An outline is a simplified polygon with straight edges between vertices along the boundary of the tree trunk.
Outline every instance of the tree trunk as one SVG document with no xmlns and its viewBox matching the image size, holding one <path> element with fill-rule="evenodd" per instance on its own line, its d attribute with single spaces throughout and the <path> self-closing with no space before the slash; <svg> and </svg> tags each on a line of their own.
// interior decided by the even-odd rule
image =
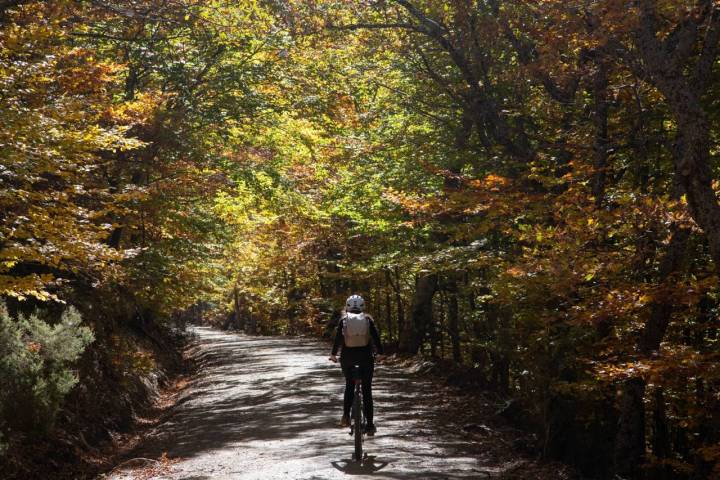
<svg viewBox="0 0 720 480">
<path fill-rule="evenodd" d="M 638 377 L 633 377 L 626 380 L 623 384 L 620 405 L 620 415 L 614 453 L 615 473 L 624 477 L 633 478 L 638 478 L 639 471 L 645 457 L 645 413 L 643 401 L 645 390 L 645 381 Z"/>
<path fill-rule="evenodd" d="M 650 176 L 649 153 L 648 149 L 649 145 L 648 135 L 646 131 L 646 113 L 642 101 L 639 85 L 637 81 L 633 87 L 636 106 L 636 119 L 631 132 L 631 139 L 633 158 L 634 163 L 633 168 L 633 177 L 635 188 L 639 189 L 644 195 L 648 192 Z"/>
<path fill-rule="evenodd" d="M 500 393 L 507 394 L 510 389 L 510 371 L 509 373 L 510 362 L 504 354 L 497 352 L 495 352 L 490 355 L 492 364 L 490 376 L 493 387 Z"/>
<path fill-rule="evenodd" d="M 667 295 L 661 294 L 652 302 L 650 316 L 643 328 L 638 346 L 641 353 L 646 354 L 658 350 L 668 328 L 673 309 L 673 299 Z M 690 233 L 689 229 L 679 228 L 673 233 L 667 252 L 661 262 L 659 269 L 660 281 L 664 283 L 671 281 L 670 277 L 680 269 L 685 253 Z"/>
<path fill-rule="evenodd" d="M 444 301 L 442 292 L 441 290 L 439 297 L 439 304 L 437 311 L 439 318 L 435 318 L 434 314 L 430 322 L 427 327 L 430 344 L 431 357 L 434 359 L 438 358 L 438 347 L 440 347 L 440 359 L 443 355 L 442 348 L 442 329 L 444 310 Z"/>
<path fill-rule="evenodd" d="M 239 330 L 244 330 L 245 328 L 243 316 L 241 311 L 239 290 L 236 285 L 233 291 L 234 309 L 234 319 L 235 327 Z"/>
<path fill-rule="evenodd" d="M 390 271 L 386 269 L 385 272 L 386 287 L 385 290 L 385 306 L 387 323 L 388 335 L 388 340 L 394 338 L 394 328 L 392 318 L 392 311 L 391 290 L 392 286 L 391 273 Z"/>
<path fill-rule="evenodd" d="M 651 442 L 653 455 L 661 459 L 667 458 L 670 452 L 670 443 L 669 434 L 665 409 L 665 403 L 663 389 L 659 386 L 654 389 L 653 411 L 652 434 Z"/>
<path fill-rule="evenodd" d="M 412 302 L 411 309 L 404 323 L 399 344 L 399 351 L 411 354 L 417 354 L 422 343 L 423 338 L 427 331 L 428 326 L 432 323 L 432 300 L 437 288 L 437 274 L 420 273 L 416 280 L 416 287 Z"/>
<path fill-rule="evenodd" d="M 716 62 L 720 37 L 720 14 L 715 7 L 698 12 L 700 16 L 692 21 L 686 21 L 678 24 L 673 34 L 658 39 L 659 18 L 655 3 L 651 0 L 642 0 L 639 4 L 640 17 L 635 35 L 637 49 L 645 66 L 638 74 L 648 78 L 664 96 L 677 123 L 677 148 L 674 160 L 675 175 L 685 195 L 692 217 L 705 233 L 716 270 L 720 272 L 720 204 L 713 188 L 710 161 L 710 132 L 711 124 L 703 105 L 703 97 L 707 95 L 713 66 Z M 700 24 L 704 35 L 698 35 Z"/>
<path fill-rule="evenodd" d="M 454 362 L 458 363 L 462 362 L 460 341 L 459 322 L 458 292 L 457 283 L 454 279 L 449 281 L 447 285 L 448 299 L 447 316 L 448 314 L 448 330 L 451 342 L 453 358 Z"/>
<path fill-rule="evenodd" d="M 619 425 L 616 440 L 615 463 L 616 473 L 633 477 L 638 475 L 639 467 L 643 464 L 645 452 L 645 407 L 643 401 L 645 389 L 645 381 L 639 377 L 633 377 L 625 381 L 622 395 Z M 644 326 L 638 341 L 638 350 L 646 356 L 659 348 L 667 330 L 673 310 L 672 298 L 661 294 L 652 303 L 649 317 Z M 665 283 L 681 266 L 690 232 L 688 229 L 678 228 L 673 234 L 667 251 L 660 264 L 659 271 L 660 281 Z M 653 430 L 653 443 L 658 432 Z M 657 410 L 653 415 L 657 419 Z"/>
<path fill-rule="evenodd" d="M 252 307 L 251 305 L 248 309 L 247 333 L 251 335 L 255 335 L 257 332 L 257 322 L 256 317 L 257 316 L 253 315 Z"/>
<path fill-rule="evenodd" d="M 592 89 L 594 104 L 594 116 L 593 121 L 595 132 L 595 142 L 593 147 L 594 153 L 594 173 L 592 181 L 592 192 L 595 199 L 596 206 L 601 207 L 603 200 L 607 173 L 608 153 L 608 103 L 607 99 L 608 85 L 608 67 L 603 61 L 597 66 L 598 70 L 593 79 Z"/>
<path fill-rule="evenodd" d="M 394 268 L 395 282 L 392 282 L 392 275 L 388 276 L 395 293 L 396 310 L 398 331 L 397 332 L 397 339 L 399 343 L 405 335 L 404 330 L 406 327 L 406 321 L 405 314 L 400 285 L 400 276 L 399 267 L 395 266 Z"/>
<path fill-rule="evenodd" d="M 678 142 L 679 154 L 676 158 L 675 171 L 684 190 L 690 211 L 694 219 L 703 230 L 708 242 L 710 253 L 715 263 L 715 269 L 720 271 L 720 205 L 712 185 L 712 175 L 710 167 L 710 156 L 709 123 L 703 110 L 698 104 L 696 109 L 683 109 L 675 115 L 678 121 L 679 135 Z"/>
<path fill-rule="evenodd" d="M 470 277 L 467 271 L 464 274 L 464 283 L 467 293 L 467 301 L 471 312 L 477 310 L 475 295 L 476 293 L 474 289 L 470 287 Z"/>
</svg>

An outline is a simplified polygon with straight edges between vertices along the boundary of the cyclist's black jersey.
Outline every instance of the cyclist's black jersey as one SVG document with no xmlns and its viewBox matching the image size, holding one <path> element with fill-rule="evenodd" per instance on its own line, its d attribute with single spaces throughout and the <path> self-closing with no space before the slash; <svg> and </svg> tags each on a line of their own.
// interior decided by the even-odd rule
<svg viewBox="0 0 720 480">
<path fill-rule="evenodd" d="M 383 350 L 382 345 L 378 331 L 371 316 L 366 315 L 369 320 L 369 329 L 371 340 L 367 346 L 359 347 L 346 347 L 344 344 L 343 325 L 345 317 L 341 318 L 338 324 L 334 343 L 332 351 L 332 355 L 337 355 L 338 350 L 342 345 L 341 356 L 341 364 L 345 365 L 356 364 L 363 364 L 373 361 L 373 344 L 377 353 L 382 354 Z"/>
</svg>

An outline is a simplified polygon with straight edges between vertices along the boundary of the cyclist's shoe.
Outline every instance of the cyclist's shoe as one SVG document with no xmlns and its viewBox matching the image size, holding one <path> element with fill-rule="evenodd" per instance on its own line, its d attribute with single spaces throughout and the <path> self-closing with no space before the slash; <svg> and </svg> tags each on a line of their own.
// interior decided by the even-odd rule
<svg viewBox="0 0 720 480">
<path fill-rule="evenodd" d="M 342 428 L 349 427 L 350 425 L 350 420 L 349 416 L 345 415 L 343 415 L 340 421 L 340 427 L 344 427 Z"/>
<path fill-rule="evenodd" d="M 374 435 L 376 432 L 376 428 L 374 425 L 370 424 L 371 425 L 366 425 L 365 430 L 366 435 L 370 436 L 374 436 Z"/>
</svg>

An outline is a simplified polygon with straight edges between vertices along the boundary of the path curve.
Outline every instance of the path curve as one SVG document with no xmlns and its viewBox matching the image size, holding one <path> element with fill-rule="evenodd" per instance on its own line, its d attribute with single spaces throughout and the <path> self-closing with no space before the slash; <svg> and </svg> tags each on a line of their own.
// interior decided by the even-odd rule
<svg viewBox="0 0 720 480">
<path fill-rule="evenodd" d="M 353 443 L 346 430 L 336 427 L 341 411 L 343 381 L 339 367 L 327 361 L 328 345 L 315 340 L 285 337 L 254 337 L 219 331 L 208 327 L 195 327 L 200 372 L 170 418 L 156 428 L 132 456 L 158 460 L 164 453 L 178 462 L 155 474 L 139 471 L 124 471 L 108 476 L 114 480 L 140 478 L 199 480 L 211 479 L 274 480 L 330 480 L 348 478 L 447 480 L 499 478 L 497 467 L 488 464 L 467 439 L 448 431 L 440 432 L 434 429 L 429 408 L 418 405 L 417 398 L 431 399 L 437 388 L 429 382 L 409 377 L 399 369 L 379 365 L 374 384 L 377 436 L 365 442 L 368 459 L 361 467 L 352 461 Z M 443 415 L 435 410 L 431 415 Z"/>
</svg>

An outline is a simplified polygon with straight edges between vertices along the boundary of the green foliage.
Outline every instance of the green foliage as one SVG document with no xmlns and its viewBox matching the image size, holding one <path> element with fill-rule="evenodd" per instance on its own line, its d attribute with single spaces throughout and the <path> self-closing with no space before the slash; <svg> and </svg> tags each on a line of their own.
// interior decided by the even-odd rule
<svg viewBox="0 0 720 480">
<path fill-rule="evenodd" d="M 720 229 L 718 207 L 717 49 L 719 18 L 708 2 L 645 1 L 630 10 L 615 0 L 593 1 L 579 9 L 562 0 L 485 2 L 424 0 L 370 2 L 120 1 L 110 7 L 103 2 L 21 2 L 0 12 L 0 74 L 3 90 L 0 105 L 0 295 L 58 301 L 73 291 L 125 292 L 131 313 L 122 318 L 163 318 L 198 304 L 224 305 L 238 321 L 267 332 L 322 331 L 349 292 L 363 291 L 388 339 L 404 348 L 471 366 L 478 383 L 520 399 L 541 423 L 546 452 L 554 441 L 552 405 L 576 402 L 576 428 L 611 425 L 620 403 L 609 393 L 629 377 L 664 389 L 662 410 L 677 445 L 663 449 L 660 464 L 685 465 L 715 461 L 718 452 L 706 447 L 719 440 L 701 426 L 718 424 L 707 391 L 717 391 L 717 329 Z M 113 322 L 99 320 L 117 353 L 112 366 L 125 381 L 154 364 L 115 336 Z M 61 375 L 36 382 L 38 391 L 65 390 L 72 379 Z M 29 366 L 39 354 L 31 349 L 22 357 Z M 420 315 L 413 305 L 421 305 L 433 315 Z M 660 339 L 646 340 L 657 326 Z"/>
<path fill-rule="evenodd" d="M 41 311 L 28 316 L 20 315 L 16 318 L 11 317 L 4 303 L 0 303 L 0 376 L 2 383 L 0 390 L 0 416 L 7 422 L 5 428 L 31 429 L 44 432 L 51 429 L 64 397 L 79 381 L 72 367 L 86 348 L 93 340 L 93 333 L 89 328 L 81 325 L 83 319 L 73 306 L 65 309 L 57 323 L 53 324 L 43 321 Z"/>
</svg>

